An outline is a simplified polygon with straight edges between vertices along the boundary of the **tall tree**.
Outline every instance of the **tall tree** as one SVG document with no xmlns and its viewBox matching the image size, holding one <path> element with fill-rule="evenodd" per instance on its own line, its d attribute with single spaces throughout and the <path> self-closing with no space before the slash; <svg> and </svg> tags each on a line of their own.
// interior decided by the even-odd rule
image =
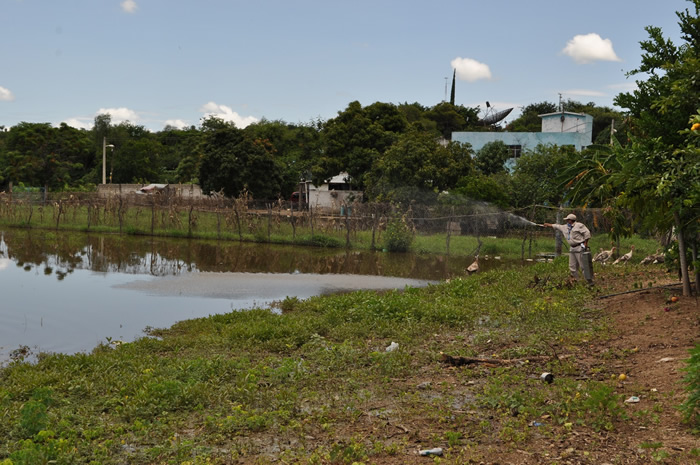
<svg viewBox="0 0 700 465">
<path fill-rule="evenodd" d="M 506 171 L 505 162 L 511 157 L 509 148 L 503 141 L 494 141 L 486 144 L 476 153 L 475 162 L 475 166 L 478 171 L 484 175 L 488 175 L 505 172 Z"/>
<path fill-rule="evenodd" d="M 59 128 L 54 128 L 48 123 L 29 123 L 23 122 L 11 128 L 6 136 L 5 145 L 0 155 L 0 183 L 5 184 L 9 182 L 17 183 L 21 182 L 33 186 L 42 187 L 47 186 L 52 189 L 61 189 L 74 183 L 81 177 L 83 170 L 83 163 L 90 159 L 90 145 L 86 132 L 63 125 Z"/>
<path fill-rule="evenodd" d="M 562 202 L 565 191 L 561 186 L 559 181 L 563 173 L 580 158 L 580 154 L 576 152 L 574 148 L 570 146 L 561 147 L 549 145 L 538 145 L 535 149 L 526 151 L 516 160 L 512 177 L 513 185 L 518 187 L 514 196 L 512 207 L 523 207 L 538 204 L 558 205 Z"/>
<path fill-rule="evenodd" d="M 453 70 L 453 74 L 451 87 L 450 102 L 451 105 L 455 105 L 455 88 L 456 74 L 456 70 L 457 69 Z"/>
<path fill-rule="evenodd" d="M 371 168 L 375 160 L 379 158 L 384 151 L 393 144 L 401 130 L 408 125 L 397 123 L 404 117 L 392 104 L 375 104 L 365 109 L 359 102 L 353 101 L 336 117 L 326 122 L 321 132 L 323 152 L 313 167 L 313 179 L 315 184 L 319 185 L 331 177 L 346 171 L 350 176 L 352 184 L 359 189 L 364 189 L 364 176 Z"/>
<path fill-rule="evenodd" d="M 693 121 L 700 98 L 700 0 L 689 0 L 693 5 L 694 13 L 687 10 L 677 13 L 683 44 L 677 46 L 669 39 L 664 38 L 660 28 L 651 26 L 646 28 L 650 39 L 641 42 L 642 54 L 640 67 L 630 72 L 630 76 L 640 76 L 635 92 L 619 94 L 614 102 L 627 110 L 632 120 L 629 146 L 617 154 L 618 167 L 604 177 L 589 179 L 596 185 L 611 184 L 608 190 L 614 194 L 611 205 L 619 209 L 625 208 L 633 211 L 644 225 L 665 232 L 675 229 L 679 253 L 684 295 L 690 295 L 690 284 L 686 254 L 686 242 L 697 243 L 697 219 L 700 215 L 700 206 L 696 200 L 700 197 L 700 153 L 695 147 L 688 121 Z M 573 179 L 579 184 L 583 178 L 580 171 Z"/>
<path fill-rule="evenodd" d="M 418 201 L 431 193 L 435 194 L 454 187 L 459 179 L 472 172 L 471 146 L 454 142 L 445 145 L 440 144 L 433 134 L 412 130 L 400 136 L 396 143 L 377 159 L 367 177 L 367 194 L 371 199 L 404 201 L 407 195 Z"/>
<path fill-rule="evenodd" d="M 200 148 L 202 155 L 199 176 L 203 191 L 207 193 L 223 190 L 225 195 L 234 197 L 246 190 L 256 199 L 264 199 L 277 198 L 281 193 L 282 169 L 269 150 L 269 146 L 259 140 L 252 140 L 246 136 L 243 130 L 236 128 L 235 124 L 225 122 L 219 118 L 210 117 L 202 123 L 203 138 Z"/>
<path fill-rule="evenodd" d="M 123 122 L 111 128 L 111 142 L 116 146 L 108 155 L 106 168 L 108 176 L 108 182 L 115 183 L 162 183 L 166 181 L 163 176 L 163 169 L 161 159 L 162 146 L 156 136 L 144 127 L 127 122 Z"/>
</svg>

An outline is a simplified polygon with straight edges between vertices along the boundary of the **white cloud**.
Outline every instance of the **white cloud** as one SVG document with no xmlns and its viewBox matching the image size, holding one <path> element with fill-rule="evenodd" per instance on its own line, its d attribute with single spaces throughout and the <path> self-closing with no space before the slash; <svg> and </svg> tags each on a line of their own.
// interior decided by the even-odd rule
<svg viewBox="0 0 700 465">
<path fill-rule="evenodd" d="M 456 76 L 461 80 L 472 82 L 482 79 L 491 79 L 492 75 L 489 66 L 470 58 L 457 57 L 451 61 L 451 65 L 456 71 Z"/>
<path fill-rule="evenodd" d="M 243 117 L 229 107 L 224 105 L 220 105 L 213 102 L 209 102 L 200 108 L 200 112 L 204 113 L 204 118 L 212 116 L 216 117 L 228 122 L 233 122 L 239 128 L 244 128 L 251 124 L 258 122 L 260 120 L 252 116 Z"/>
<path fill-rule="evenodd" d="M 91 129 L 94 123 L 91 119 L 88 123 L 87 118 L 77 117 L 79 118 L 70 118 L 63 121 L 62 122 L 74 128 L 79 129 L 87 129 L 87 130 Z"/>
<path fill-rule="evenodd" d="M 170 126 L 179 129 L 187 128 L 189 126 L 185 121 L 178 119 L 169 119 L 171 120 L 166 120 L 164 123 L 165 126 Z"/>
<path fill-rule="evenodd" d="M 138 9 L 138 5 L 136 4 L 135 0 L 123 0 L 120 5 L 123 11 L 127 13 L 133 13 Z"/>
<path fill-rule="evenodd" d="M 600 91 L 584 89 L 572 89 L 570 90 L 566 90 L 562 92 L 565 95 L 572 95 L 592 97 L 603 97 L 607 95 L 606 93 Z"/>
<path fill-rule="evenodd" d="M 134 123 L 140 119 L 137 113 L 125 107 L 119 108 L 100 108 L 95 115 L 108 114 L 111 116 L 111 122 L 114 124 L 118 124 L 127 121 Z"/>
<path fill-rule="evenodd" d="M 609 85 L 608 87 L 612 90 L 618 92 L 631 92 L 635 91 L 638 87 L 636 82 L 633 81 L 629 82 L 622 83 Z"/>
<path fill-rule="evenodd" d="M 10 90 L 1 86 L 0 87 L 0 101 L 10 101 L 14 100 L 14 96 Z"/>
<path fill-rule="evenodd" d="M 577 35 L 572 39 L 568 41 L 566 46 L 561 52 L 573 58 L 576 63 L 585 64 L 595 61 L 621 61 L 614 51 L 611 39 L 603 39 L 596 32 L 584 35 Z"/>
</svg>

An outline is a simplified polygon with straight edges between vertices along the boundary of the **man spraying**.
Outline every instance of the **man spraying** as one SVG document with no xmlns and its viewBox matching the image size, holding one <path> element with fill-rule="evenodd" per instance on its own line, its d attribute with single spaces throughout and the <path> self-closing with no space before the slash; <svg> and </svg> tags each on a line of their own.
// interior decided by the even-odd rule
<svg viewBox="0 0 700 465">
<path fill-rule="evenodd" d="M 591 237 L 591 233 L 583 223 L 577 222 L 575 214 L 570 214 L 565 217 L 566 224 L 558 224 L 544 223 L 542 227 L 550 227 L 561 232 L 566 239 L 570 247 L 569 260 L 569 268 L 571 275 L 574 279 L 578 279 L 580 268 L 589 284 L 593 284 L 592 268 L 589 263 L 583 263 L 589 257 L 584 257 L 583 254 L 588 251 L 588 241 Z"/>
</svg>

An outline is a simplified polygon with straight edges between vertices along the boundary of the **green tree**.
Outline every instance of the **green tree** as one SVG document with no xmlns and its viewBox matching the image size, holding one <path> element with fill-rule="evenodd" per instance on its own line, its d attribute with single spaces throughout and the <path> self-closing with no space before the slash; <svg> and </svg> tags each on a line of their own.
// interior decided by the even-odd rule
<svg viewBox="0 0 700 465">
<path fill-rule="evenodd" d="M 513 199 L 513 207 L 522 207 L 538 204 L 560 205 L 566 191 L 561 185 L 561 179 L 563 175 L 582 156 L 572 147 L 563 147 L 548 145 L 539 145 L 533 150 L 526 150 L 516 161 L 512 175 L 512 183 L 516 192 Z"/>
<path fill-rule="evenodd" d="M 267 147 L 268 151 L 273 155 L 282 168 L 283 179 L 281 189 L 282 196 L 286 198 L 294 191 L 298 189 L 299 182 L 304 179 L 310 179 L 312 167 L 318 159 L 321 151 L 320 140 L 320 125 L 315 123 L 300 125 L 289 124 L 283 121 L 271 121 L 263 120 L 245 127 L 244 132 L 248 138 Z"/>
<path fill-rule="evenodd" d="M 690 295 L 690 282 L 686 260 L 686 246 L 688 241 L 697 250 L 700 185 L 700 158 L 689 125 L 694 119 L 700 97 L 700 0 L 692 0 L 694 12 L 685 11 L 677 13 L 683 44 L 678 46 L 663 36 L 660 28 L 650 26 L 646 28 L 650 39 L 641 42 L 642 52 L 641 66 L 628 74 L 641 77 L 634 92 L 619 94 L 614 101 L 617 105 L 628 110 L 631 117 L 630 142 L 628 147 L 616 153 L 618 166 L 609 162 L 610 172 L 604 177 L 583 176 L 585 169 L 574 175 L 574 194 L 579 190 L 575 187 L 585 179 L 588 183 L 587 192 L 608 191 L 616 197 L 607 201 L 617 210 L 628 209 L 635 213 L 643 226 L 665 232 L 674 228 L 677 236 L 684 295 Z"/>
<path fill-rule="evenodd" d="M 23 122 L 11 128 L 6 135 L 4 147 L 0 155 L 0 183 L 21 182 L 33 186 L 48 187 L 55 190 L 70 186 L 82 177 L 85 162 L 90 159 L 90 144 L 86 133 L 63 124 L 60 128 L 54 128 L 48 123 L 29 123 Z"/>
<path fill-rule="evenodd" d="M 160 156 L 163 172 L 163 181 L 170 183 L 175 182 L 184 183 L 197 182 L 198 166 L 200 157 L 197 150 L 200 140 L 201 133 L 193 126 L 183 129 L 166 126 L 163 131 L 156 134 L 156 138 L 160 144 Z"/>
<path fill-rule="evenodd" d="M 468 199 L 489 202 L 503 209 L 511 207 L 511 178 L 509 174 L 505 172 L 501 172 L 496 174 L 487 175 L 477 172 L 472 175 L 463 177 L 451 192 L 457 194 L 467 197 Z"/>
<path fill-rule="evenodd" d="M 430 109 L 426 114 L 427 118 L 433 121 L 436 125 L 437 129 L 444 139 L 451 140 L 452 132 L 457 131 L 463 131 L 467 126 L 467 121 L 464 115 L 460 113 L 455 105 L 445 102 L 441 102 Z"/>
<path fill-rule="evenodd" d="M 367 193 L 370 198 L 381 200 L 405 200 L 406 194 L 419 195 L 435 194 L 454 187 L 459 179 L 472 171 L 471 149 L 469 145 L 451 142 L 446 145 L 439 144 L 433 134 L 412 130 L 405 134 L 380 157 L 376 161 L 367 177 Z"/>
<path fill-rule="evenodd" d="M 123 122 L 111 129 L 111 141 L 116 146 L 107 157 L 107 181 L 113 183 L 165 183 L 161 161 L 161 155 L 162 147 L 155 135 L 142 126 L 132 124 L 128 122 Z"/>
<path fill-rule="evenodd" d="M 507 130 L 511 132 L 540 132 L 542 127 L 540 115 L 545 114 L 552 113 L 557 111 L 557 104 L 545 101 L 543 102 L 531 104 L 524 107 L 519 117 L 515 119 L 507 125 Z"/>
<path fill-rule="evenodd" d="M 207 193 L 223 190 L 225 195 L 234 197 L 246 190 L 256 199 L 277 198 L 280 194 L 282 179 L 282 169 L 270 152 L 268 145 L 246 137 L 243 130 L 236 128 L 234 124 L 213 117 L 205 120 L 202 124 L 203 138 L 199 150 L 202 154 L 199 176 L 203 191 Z"/>
<path fill-rule="evenodd" d="M 364 110 L 359 102 L 355 101 L 350 103 L 346 109 L 339 113 L 337 117 L 326 122 L 321 132 L 322 154 L 314 164 L 312 173 L 314 183 L 320 185 L 326 180 L 342 172 L 348 173 L 354 186 L 359 189 L 363 189 L 365 182 L 365 174 L 369 172 L 373 164 L 396 139 L 398 135 L 397 131 L 407 126 L 396 122 L 404 118 L 394 105 L 384 104 L 371 106 Z"/>
<path fill-rule="evenodd" d="M 475 158 L 475 166 L 478 171 L 484 175 L 488 175 L 505 172 L 506 170 L 505 163 L 511 156 L 508 146 L 503 141 L 494 141 L 486 144 L 479 150 L 477 152 Z"/>
</svg>

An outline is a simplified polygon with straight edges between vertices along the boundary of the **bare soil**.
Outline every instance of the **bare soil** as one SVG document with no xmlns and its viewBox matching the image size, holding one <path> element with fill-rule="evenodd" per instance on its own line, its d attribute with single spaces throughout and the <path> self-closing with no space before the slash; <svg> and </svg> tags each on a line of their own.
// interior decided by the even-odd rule
<svg viewBox="0 0 700 465">
<path fill-rule="evenodd" d="M 605 278 L 597 284 L 598 296 L 593 303 L 609 320 L 610 331 L 608 339 L 579 346 L 573 358 L 583 378 L 614 380 L 616 394 L 628 399 L 634 396 L 639 399 L 637 403 L 625 402 L 624 407 L 628 420 L 618 421 L 612 431 L 597 432 L 591 429 L 574 429 L 569 433 L 540 434 L 533 429 L 532 437 L 515 445 L 499 441 L 495 435 L 482 436 L 471 450 L 446 447 L 430 435 L 430 424 L 421 425 L 419 420 L 406 418 L 403 422 L 367 418 L 358 422 L 356 432 L 364 436 L 394 437 L 405 436 L 407 445 L 415 444 L 415 450 L 408 454 L 403 451 L 394 456 L 373 457 L 369 463 L 405 464 L 432 463 L 433 458 L 418 455 L 418 450 L 434 446 L 445 447 L 444 455 L 435 462 L 499 465 L 572 464 L 610 465 L 662 463 L 667 464 L 700 464 L 700 440 L 682 420 L 678 407 L 687 397 L 682 384 L 684 364 L 700 333 L 700 308 L 696 297 L 681 297 L 681 288 L 671 277 L 659 273 L 654 276 L 654 287 L 630 293 L 630 277 Z M 447 369 L 435 376 L 426 378 L 434 386 L 438 383 L 453 384 Z M 453 370 L 479 368 L 453 367 Z M 453 387 L 458 390 L 460 383 L 454 382 Z"/>
<path fill-rule="evenodd" d="M 697 297 L 681 297 L 680 285 L 666 288 L 657 288 L 597 299 L 596 303 L 610 320 L 612 330 L 607 341 L 581 348 L 577 363 L 592 372 L 594 368 L 605 364 L 607 373 L 611 371 L 626 375 L 626 380 L 618 381 L 616 392 L 625 398 L 638 397 L 640 402 L 625 404 L 631 420 L 617 425 L 613 432 L 601 434 L 575 435 L 560 443 L 545 443 L 541 449 L 550 463 L 560 456 L 558 463 L 577 464 L 628 464 L 673 463 L 685 464 L 700 463 L 700 457 L 694 456 L 692 450 L 700 448 L 700 437 L 692 434 L 688 426 L 683 423 L 678 407 L 687 396 L 682 384 L 684 362 L 697 341 L 700 333 L 700 310 Z M 536 454 L 531 457 L 527 455 L 519 458 L 511 457 L 504 461 L 498 459 L 491 463 L 533 464 L 545 462 Z M 644 410 L 658 416 L 658 420 L 647 426 L 638 425 L 634 420 L 635 414 Z M 608 289 L 621 288 L 620 283 L 608 283 Z M 640 444 L 656 444 L 658 448 L 641 448 Z M 590 455 L 579 455 L 586 450 Z M 678 297 L 674 303 L 671 297 Z"/>
</svg>

